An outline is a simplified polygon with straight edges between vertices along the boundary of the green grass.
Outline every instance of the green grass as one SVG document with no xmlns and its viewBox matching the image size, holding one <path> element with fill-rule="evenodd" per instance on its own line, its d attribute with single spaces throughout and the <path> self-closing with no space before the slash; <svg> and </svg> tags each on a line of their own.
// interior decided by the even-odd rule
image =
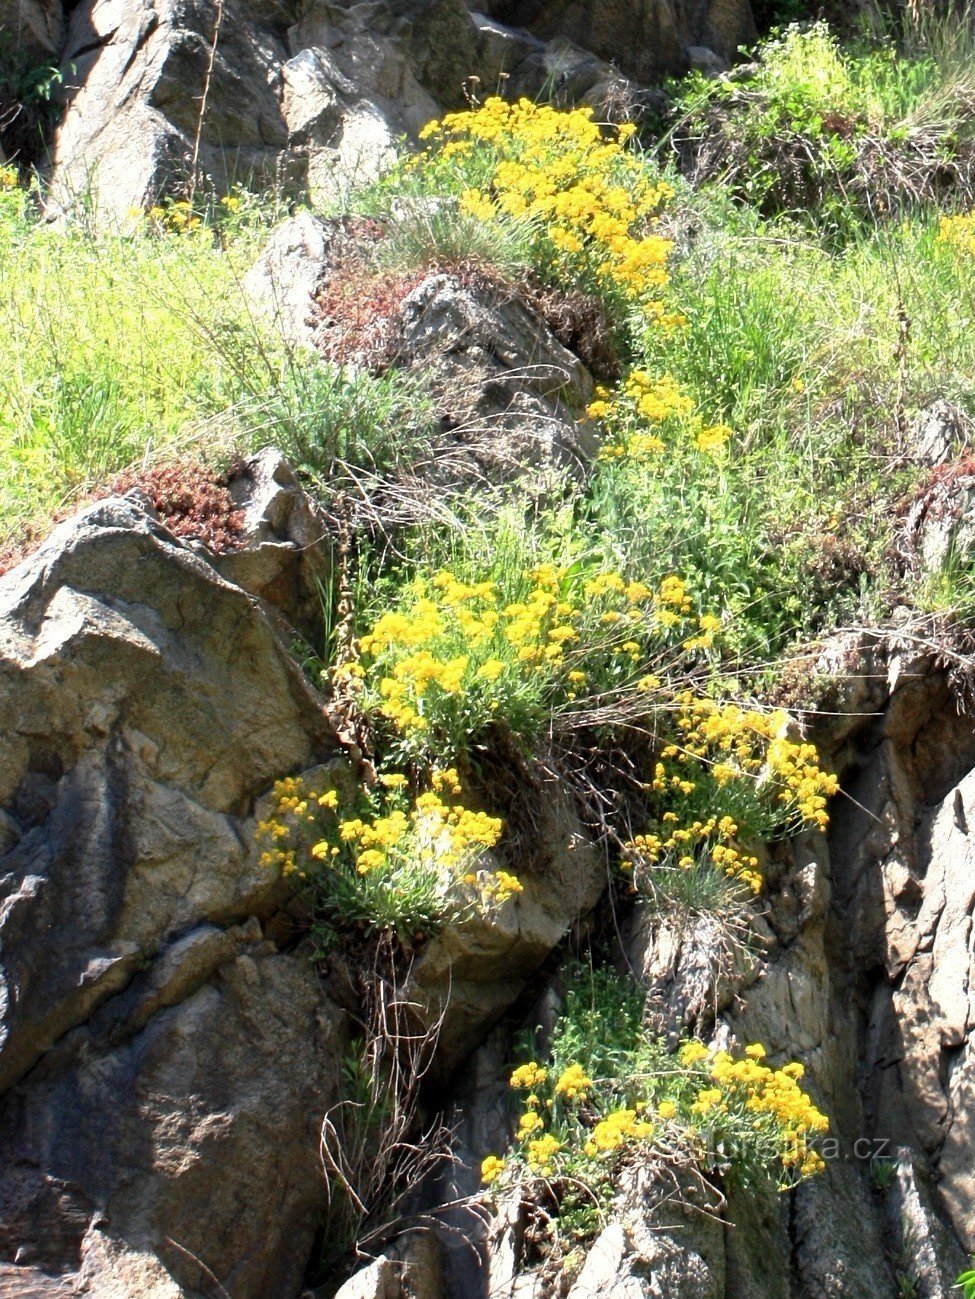
<svg viewBox="0 0 975 1299">
<path fill-rule="evenodd" d="M 264 243 L 269 222 L 257 203 L 248 200 L 242 213 L 208 213 L 194 229 L 173 228 L 168 213 L 123 232 L 92 231 L 82 220 L 64 227 L 44 225 L 9 173 L 0 191 L 0 260 L 4 268 L 0 323 L 0 540 L 53 512 L 128 466 L 192 457 L 219 467 L 236 452 L 272 444 L 280 447 L 313 478 L 357 487 L 410 461 L 418 446 L 429 447 L 428 402 L 413 382 L 346 373 L 284 346 L 253 313 L 242 290 L 242 279 Z"/>
</svg>

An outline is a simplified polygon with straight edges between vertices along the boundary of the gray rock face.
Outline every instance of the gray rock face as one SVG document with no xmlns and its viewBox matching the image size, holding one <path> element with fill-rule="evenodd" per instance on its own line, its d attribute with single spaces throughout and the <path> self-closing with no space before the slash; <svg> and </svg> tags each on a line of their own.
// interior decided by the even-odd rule
<svg viewBox="0 0 975 1299">
<path fill-rule="evenodd" d="M 426 279 L 404 299 L 400 307 L 397 350 L 404 364 L 421 368 L 430 377 L 442 422 L 452 435 L 440 452 L 432 474 L 446 479 L 481 479 L 494 483 L 511 479 L 528 469 L 585 467 L 597 448 L 591 429 L 577 420 L 592 391 L 592 379 L 584 364 L 516 299 L 496 288 L 467 288 L 454 276 L 438 273 Z"/>
<path fill-rule="evenodd" d="M 915 1276 L 917 1294 L 948 1299 L 952 1283 L 974 1243 L 972 1102 L 975 1097 L 975 1017 L 971 1000 L 973 873 L 967 826 L 970 806 L 975 806 L 975 744 L 970 720 L 958 714 L 947 680 L 926 659 L 900 659 L 893 649 L 860 659 L 859 671 L 873 677 L 872 704 L 881 710 L 842 736 L 845 794 L 833 809 L 829 840 L 796 857 L 780 881 L 769 919 L 776 938 L 740 1013 L 729 1018 L 740 1040 L 761 1040 L 778 1059 L 793 1053 L 806 1064 L 808 1085 L 831 1120 L 826 1175 L 803 1186 L 794 1196 L 791 1232 L 794 1263 L 809 1293 L 868 1298 L 885 1269 L 896 1286 L 899 1274 Z M 871 1168 L 874 1158 L 897 1163 L 897 1180 L 889 1190 L 878 1190 Z"/>
<path fill-rule="evenodd" d="M 725 60 L 734 59 L 739 47 L 755 39 L 756 29 L 748 0 L 694 0 L 689 4 L 676 4 L 671 0 L 570 0 L 569 4 L 535 0 L 527 4 L 509 0 L 496 0 L 484 7 L 489 16 L 502 22 L 524 27 L 545 41 L 561 36 L 616 64 L 622 72 L 639 81 L 648 81 L 668 72 L 683 71 L 689 66 L 688 47 L 707 47 Z"/>
<path fill-rule="evenodd" d="M 905 519 L 902 531 L 904 554 L 909 564 L 923 574 L 937 575 L 953 564 L 958 569 L 970 562 L 975 552 L 975 476 L 964 463 L 954 472 L 947 472 L 944 477 L 935 480 L 917 499 Z"/>
<path fill-rule="evenodd" d="M 907 451 L 911 459 L 922 464 L 937 466 L 947 462 L 968 444 L 967 420 L 960 410 L 944 399 L 937 399 L 921 412 L 909 430 Z"/>
<path fill-rule="evenodd" d="M 64 31 L 64 14 L 61 0 L 0 0 L 0 41 L 4 42 L 3 49 L 36 62 L 49 62 L 59 54 Z"/>
<path fill-rule="evenodd" d="M 0 1142 L 0 1257 L 6 1265 L 64 1277 L 61 1293 L 181 1295 L 209 1291 L 208 1268 L 236 1296 L 291 1295 L 296 1290 L 322 1195 L 316 1128 L 332 1095 L 337 1032 L 306 956 L 281 953 L 262 937 L 261 921 L 280 905 L 286 891 L 258 862 L 251 817 L 254 800 L 279 776 L 335 752 L 336 742 L 320 706 L 257 604 L 128 500 L 95 504 L 56 530 L 42 549 L 0 580 L 0 785 L 5 851 L 0 860 Z"/>
<path fill-rule="evenodd" d="M 280 612 L 289 626 L 305 634 L 312 644 L 321 636 L 322 609 L 319 591 L 331 575 L 330 531 L 327 521 L 301 485 L 294 470 L 280 452 L 269 447 L 246 460 L 228 479 L 228 489 L 241 512 L 245 545 L 241 549 L 212 557 L 212 562 L 222 576 Z"/>
<path fill-rule="evenodd" d="M 325 200 L 339 198 L 351 184 L 369 179 L 391 157 L 395 140 L 436 116 L 438 103 L 462 103 L 461 84 L 473 69 L 475 27 L 461 0 L 428 0 L 410 5 L 343 6 L 322 0 L 304 5 L 285 0 L 255 6 L 242 0 L 209 0 L 191 8 L 175 0 L 85 0 L 73 10 L 62 49 L 67 109 L 53 150 L 53 200 L 66 207 L 86 195 L 102 212 L 117 219 L 187 182 L 195 156 L 199 171 L 221 191 L 234 182 L 286 185 Z"/>
<path fill-rule="evenodd" d="M 272 325 L 290 345 L 313 347 L 315 330 L 312 319 L 314 296 L 329 268 L 329 249 L 332 237 L 332 226 L 327 222 L 306 212 L 284 221 L 272 234 L 257 261 L 244 278 L 242 288 L 256 311 Z"/>
<path fill-rule="evenodd" d="M 413 972 L 418 998 L 445 1015 L 437 1055 L 437 1069 L 448 1074 L 482 1041 L 489 1029 L 522 992 L 529 976 L 563 939 L 574 922 L 594 907 L 606 884 L 604 857 L 583 831 L 569 795 L 552 779 L 540 790 L 533 846 L 517 869 L 524 890 L 489 918 L 478 918 L 446 930 L 425 948 Z"/>
<path fill-rule="evenodd" d="M 464 86 L 482 95 L 499 91 L 535 97 L 544 90 L 564 103 L 587 99 L 615 117 L 628 115 L 640 101 L 641 88 L 628 82 L 688 67 L 687 46 L 706 47 L 728 60 L 754 32 L 747 0 L 698 0 L 687 12 L 673 0 L 647 0 L 635 7 L 612 0 L 561 5 L 497 3 L 488 14 L 470 11 L 461 0 L 383 0 L 361 5 L 329 0 L 205 0 L 190 6 L 179 0 L 84 0 L 70 8 L 65 32 L 61 5 L 49 0 L 0 0 L 0 22 L 40 55 L 59 57 L 65 81 L 65 115 L 53 148 L 52 206 L 67 208 L 82 200 L 117 221 L 166 192 L 179 192 L 194 170 L 220 192 L 235 182 L 289 187 L 323 203 L 342 202 L 353 185 L 373 179 L 392 157 L 399 136 L 413 136 L 439 112 L 464 106 Z"/>
</svg>

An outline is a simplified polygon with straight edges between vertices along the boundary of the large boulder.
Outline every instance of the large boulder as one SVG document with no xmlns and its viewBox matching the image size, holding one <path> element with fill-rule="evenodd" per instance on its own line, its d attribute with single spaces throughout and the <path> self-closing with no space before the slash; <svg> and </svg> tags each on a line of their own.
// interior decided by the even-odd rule
<svg viewBox="0 0 975 1299">
<path fill-rule="evenodd" d="M 213 1292 L 211 1275 L 240 1298 L 295 1294 L 323 1198 L 317 1128 L 334 1094 L 338 1029 L 306 955 L 281 952 L 263 936 L 262 922 L 280 908 L 288 889 L 259 863 L 254 833 L 255 802 L 276 778 L 335 753 L 337 742 L 317 699 L 255 599 L 221 577 L 203 555 L 176 540 L 135 501 L 114 499 L 90 507 L 58 528 L 39 552 L 0 579 L 0 1146 L 0 1256 L 7 1278 L 54 1277 L 35 1292 L 171 1296 Z"/>
<path fill-rule="evenodd" d="M 706 47 L 725 60 L 733 60 L 740 47 L 756 39 L 756 30 L 749 0 L 693 0 L 689 5 L 670 0 L 552 0 L 493 0 L 487 5 L 480 2 L 475 6 L 501 22 L 521 26 L 546 41 L 561 36 L 617 66 L 623 73 L 640 81 L 651 81 L 669 73 L 686 71 L 691 61 L 689 47 Z"/>
<path fill-rule="evenodd" d="M 204 0 L 192 6 L 177 0 L 85 0 L 72 10 L 61 50 L 66 112 L 53 149 L 52 199 L 65 207 L 83 198 L 117 220 L 155 200 L 161 192 L 184 189 L 194 171 L 220 192 L 235 182 L 282 185 L 325 199 L 337 199 L 354 183 L 372 178 L 392 156 L 399 135 L 414 134 L 446 103 L 462 104 L 462 82 L 474 71 L 476 28 L 461 0 L 418 0 L 410 5 L 349 6 L 320 0 L 302 6 L 295 0 L 270 0 L 257 6 L 240 0 Z"/>
</svg>

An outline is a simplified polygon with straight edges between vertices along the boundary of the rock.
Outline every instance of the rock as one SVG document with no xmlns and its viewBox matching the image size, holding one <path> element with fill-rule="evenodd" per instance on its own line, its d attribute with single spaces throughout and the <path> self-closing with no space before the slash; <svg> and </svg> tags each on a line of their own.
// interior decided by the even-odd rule
<svg viewBox="0 0 975 1299">
<path fill-rule="evenodd" d="M 593 382 L 587 369 L 516 297 L 493 286 L 466 287 L 453 275 L 439 273 L 428 277 L 404 298 L 399 310 L 396 350 L 403 364 L 429 375 L 441 420 L 449 434 L 431 467 L 431 476 L 444 482 L 471 479 L 500 483 L 522 476 L 526 470 L 583 468 L 597 449 L 592 431 L 575 419 L 591 395 Z"/>
<path fill-rule="evenodd" d="M 336 1293 L 335 1299 L 399 1299 L 402 1293 L 399 1281 L 399 1272 L 395 1262 L 386 1256 L 382 1256 L 354 1275 Z"/>
<path fill-rule="evenodd" d="M 966 419 L 960 410 L 944 399 L 938 399 L 922 410 L 909 429 L 907 452 L 909 458 L 917 463 L 932 466 L 943 465 L 968 444 Z"/>
<path fill-rule="evenodd" d="M 678 1205 L 674 1186 L 665 1186 L 641 1169 L 625 1173 L 618 1219 L 607 1226 L 587 1252 L 585 1266 L 569 1292 L 568 1299 L 725 1299 L 725 1280 L 723 1227 L 718 1219 Z"/>
<path fill-rule="evenodd" d="M 322 593 L 331 576 L 330 529 L 321 511 L 303 489 L 294 471 L 279 450 L 268 448 L 245 461 L 228 476 L 228 488 L 235 503 L 243 512 L 244 548 L 213 557 L 213 565 L 226 578 L 282 613 L 288 625 L 302 633 L 311 644 L 319 644 L 323 629 Z"/>
<path fill-rule="evenodd" d="M 314 347 L 313 300 L 330 266 L 329 249 L 335 227 L 309 212 L 303 212 L 276 227 L 257 261 L 244 277 L 243 290 L 259 314 L 275 327 L 289 345 Z"/>
<path fill-rule="evenodd" d="M 489 5 L 478 5 L 492 18 L 511 25 L 522 26 L 543 40 L 564 37 L 619 68 L 625 75 L 645 83 L 666 74 L 686 71 L 689 65 L 687 46 L 706 46 L 729 63 L 736 57 L 739 47 L 755 40 L 756 29 L 748 0 L 705 0 L 692 6 L 677 5 L 673 0 L 639 0 L 634 4 L 619 0 L 571 0 L 569 4 L 546 0 L 532 0 L 528 4 L 507 0 L 494 0 Z"/>
<path fill-rule="evenodd" d="M 123 222 L 131 209 L 142 209 L 163 190 L 178 191 L 190 177 L 204 91 L 207 87 L 198 165 L 220 193 L 235 180 L 286 180 L 288 129 L 282 110 L 282 66 L 289 55 L 282 35 L 289 16 L 288 4 L 270 6 L 265 15 L 239 0 L 224 0 L 212 75 L 208 71 L 219 11 L 212 0 L 192 8 L 173 0 L 83 0 L 71 13 L 62 56 L 66 108 L 53 148 L 52 204 L 67 209 L 83 198 L 99 212 Z"/>
<path fill-rule="evenodd" d="M 333 1097 L 339 1047 L 307 957 L 280 955 L 259 942 L 240 947 L 241 939 L 206 983 L 138 1026 L 131 1021 L 131 997 L 110 1001 L 3 1100 L 0 1124 L 5 1159 L 0 1179 L 0 1253 L 58 1278 L 56 1294 L 150 1295 L 175 1299 L 210 1291 L 215 1282 L 242 1299 L 297 1295 L 325 1192 L 317 1154 L 318 1123 Z"/>
<path fill-rule="evenodd" d="M 390 1250 L 351 1278 L 336 1293 L 333 1299 L 446 1299 L 439 1247 L 435 1235 L 430 1231 L 411 1231 L 398 1238 Z"/>
<path fill-rule="evenodd" d="M 272 0 L 261 6 L 238 0 L 207 0 L 192 8 L 173 0 L 84 0 L 72 11 L 62 52 L 66 111 L 53 150 L 53 203 L 65 209 L 84 196 L 97 210 L 118 220 L 155 199 L 160 192 L 185 188 L 194 169 L 219 193 L 236 181 L 307 192 L 320 202 L 340 199 L 353 184 L 374 178 L 393 156 L 399 136 L 415 133 L 444 106 L 460 106 L 464 80 L 476 70 L 476 29 L 461 0 L 415 0 L 410 4 L 345 5 L 319 0 L 301 6 L 294 0 Z"/>
<path fill-rule="evenodd" d="M 717 1012 L 725 1008 L 731 999 L 733 988 L 742 982 L 746 963 L 744 950 L 728 931 L 724 918 L 706 914 L 681 921 L 638 906 L 632 915 L 625 947 L 627 959 L 646 992 L 646 1013 L 656 1035 L 668 1038 L 675 1047 L 681 1035 L 692 1034 L 709 1037 Z"/>
<path fill-rule="evenodd" d="M 729 64 L 712 50 L 705 46 L 689 46 L 686 52 L 691 70 L 701 72 L 711 76 L 719 76 L 729 70 Z"/>
<path fill-rule="evenodd" d="M 906 1272 L 915 1279 L 918 1295 L 925 1299 L 952 1299 L 957 1293 L 956 1278 L 966 1265 L 966 1258 L 941 1219 L 933 1202 L 930 1190 L 908 1150 L 890 1151 L 897 1164 L 894 1181 L 886 1193 L 886 1205 L 892 1237 L 899 1243 L 901 1260 Z"/>
<path fill-rule="evenodd" d="M 286 69 L 285 112 L 294 141 L 307 155 L 308 190 L 318 203 L 342 203 L 353 186 L 373 180 L 394 157 L 399 137 L 416 135 L 420 128 L 438 115 L 438 95 L 447 87 L 450 101 L 459 101 L 461 83 L 473 70 L 475 26 L 459 0 L 421 0 L 408 6 L 391 3 L 346 6 L 327 2 L 308 3 L 288 35 L 293 57 Z"/>
<path fill-rule="evenodd" d="M 415 995 L 429 1006 L 431 1017 L 444 1014 L 435 1066 L 438 1075 L 448 1074 L 482 1041 L 490 1028 L 520 995 L 530 975 L 563 939 L 573 924 L 596 904 L 606 884 L 605 859 L 581 829 L 569 793 L 551 778 L 537 790 L 536 827 L 525 858 L 517 868 L 524 891 L 508 901 L 491 917 L 479 917 L 447 929 L 424 948 L 414 968 Z"/>
<path fill-rule="evenodd" d="M 960 568 L 970 562 L 975 552 L 975 476 L 963 463 L 957 471 L 937 479 L 921 493 L 906 516 L 902 531 L 902 550 L 908 557 L 910 566 L 922 574 L 937 575 L 951 565 Z"/>
<path fill-rule="evenodd" d="M 194 1254 L 238 1297 L 295 1294 L 323 1196 L 316 1129 L 335 1089 L 336 1029 L 306 955 L 283 955 L 263 939 L 260 920 L 280 906 L 288 892 L 258 861 L 251 816 L 254 802 L 278 776 L 336 752 L 337 743 L 313 693 L 255 601 L 172 536 L 133 500 L 110 499 L 89 507 L 57 529 L 39 551 L 0 579 L 0 793 L 5 834 L 0 870 L 0 1141 L 6 1155 L 0 1181 L 0 1256 L 31 1269 L 65 1277 L 60 1293 L 187 1295 L 208 1287 Z M 270 1190 L 255 1191 L 255 1167 Z"/>
<path fill-rule="evenodd" d="M 4 58 L 20 57 L 34 64 L 49 62 L 56 58 L 60 50 L 64 28 L 64 7 L 61 0 L 0 0 L 0 37 Z"/>
</svg>

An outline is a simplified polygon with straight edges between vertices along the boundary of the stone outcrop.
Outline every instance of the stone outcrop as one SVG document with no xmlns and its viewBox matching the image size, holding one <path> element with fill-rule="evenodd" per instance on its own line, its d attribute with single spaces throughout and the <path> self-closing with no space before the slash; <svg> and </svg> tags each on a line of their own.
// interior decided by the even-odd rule
<svg viewBox="0 0 975 1299">
<path fill-rule="evenodd" d="M 293 468 L 279 451 L 269 447 L 234 466 L 228 475 L 228 490 L 241 515 L 243 544 L 236 550 L 210 558 L 220 574 L 282 615 L 286 627 L 303 633 L 312 645 L 320 639 L 322 614 L 321 591 L 332 575 L 331 530 L 322 512 L 303 489 Z"/>
<path fill-rule="evenodd" d="M 605 859 L 581 825 L 570 794 L 552 777 L 533 788 L 532 810 L 538 822 L 517 868 L 523 891 L 491 917 L 478 918 L 446 930 L 425 948 L 417 963 L 414 976 L 418 997 L 444 1016 L 436 1065 L 440 1074 L 449 1073 L 482 1042 L 491 1026 L 518 999 L 531 975 L 566 936 L 572 925 L 594 907 L 606 885 Z"/>
<path fill-rule="evenodd" d="M 302 213 L 285 221 L 273 232 L 259 258 L 244 277 L 242 287 L 257 314 L 278 331 L 291 347 L 314 348 L 316 335 L 315 302 L 316 295 L 331 265 L 329 253 L 333 238 L 333 224 L 309 213 Z"/>
<path fill-rule="evenodd" d="M 0 849 L 0 1256 L 6 1285 L 35 1283 L 37 1292 L 175 1296 L 212 1292 L 211 1272 L 236 1297 L 295 1294 L 324 1194 L 316 1132 L 334 1091 L 340 1032 L 305 954 L 282 952 L 261 931 L 287 895 L 257 860 L 252 821 L 255 800 L 277 777 L 336 751 L 336 741 L 316 699 L 257 603 L 190 548 L 176 541 L 134 501 L 108 500 L 60 526 L 42 549 L 0 581 Z"/>
<path fill-rule="evenodd" d="M 975 735 L 944 672 L 897 641 L 846 647 L 831 666 L 848 682 L 837 700 L 838 717 L 817 739 L 844 780 L 827 839 L 812 835 L 778 850 L 769 864 L 769 907 L 757 924 L 758 947 L 721 985 L 701 950 L 717 951 L 714 936 L 649 921 L 636 924 L 631 951 L 649 982 L 648 1008 L 671 1032 L 683 1025 L 725 1043 L 761 1041 L 774 1061 L 795 1057 L 805 1065 L 808 1088 L 831 1119 L 825 1174 L 801 1186 L 778 1205 L 739 1195 L 729 1203 L 724 1262 L 728 1280 L 715 1292 L 730 1299 L 806 1296 L 864 1299 L 908 1285 L 923 1299 L 949 1299 L 955 1278 L 975 1244 L 972 1117 L 975 1100 L 975 1011 L 972 1003 L 975 893 L 969 819 L 975 824 Z"/>
<path fill-rule="evenodd" d="M 451 274 L 434 274 L 423 281 L 401 302 L 395 348 L 402 365 L 420 370 L 429 382 L 444 431 L 450 435 L 441 443 L 426 475 L 434 482 L 483 481 L 494 484 L 515 478 L 526 469 L 583 469 L 598 447 L 589 426 L 578 421 L 594 386 L 588 370 L 511 291 L 491 286 L 468 286 Z"/>
<path fill-rule="evenodd" d="M 754 40 L 756 31 L 749 0 L 696 0 L 692 3 L 678 5 L 669 0 L 564 0 L 554 3 L 550 0 L 490 0 L 485 11 L 497 20 L 526 28 L 545 41 L 559 36 L 577 43 L 601 58 L 615 62 L 624 73 L 638 81 L 648 81 L 670 72 L 686 70 L 692 60 L 687 47 L 708 48 L 724 60 L 732 61 L 740 47 Z"/>
<path fill-rule="evenodd" d="M 426 276 L 402 300 L 388 324 L 388 353 L 396 367 L 414 372 L 432 395 L 440 430 L 412 468 L 417 477 L 430 487 L 455 487 L 469 483 L 504 484 L 532 472 L 543 478 L 548 471 L 583 471 L 599 447 L 592 426 L 581 416 L 593 390 L 593 378 L 579 357 L 563 345 L 514 290 L 499 283 L 468 281 L 458 274 L 436 272 Z M 292 346 L 319 347 L 331 322 L 321 320 L 328 276 L 335 268 L 341 236 L 340 225 L 303 213 L 277 227 L 243 284 L 256 309 Z M 352 357 L 364 366 L 374 358 Z"/>
<path fill-rule="evenodd" d="M 465 105 L 465 92 L 552 95 L 564 102 L 591 101 L 617 120 L 638 112 L 645 95 L 640 82 L 684 69 L 706 56 L 732 59 L 739 45 L 754 35 L 748 0 L 712 0 L 685 8 L 669 0 L 647 0 L 635 7 L 610 0 L 564 6 L 495 4 L 487 14 L 456 0 L 382 0 L 366 5 L 327 0 L 207 0 L 191 7 L 180 0 L 86 0 L 68 6 L 49 0 L 19 0 L 0 8 L 0 22 L 41 57 L 61 59 L 65 114 L 53 144 L 51 200 L 54 210 L 83 202 L 120 221 L 165 193 L 181 193 L 192 174 L 220 193 L 236 182 L 258 189 L 273 186 L 327 203 L 343 202 L 351 186 L 373 178 L 392 156 L 399 136 L 415 137 L 422 125 L 443 111 Z"/>
</svg>

